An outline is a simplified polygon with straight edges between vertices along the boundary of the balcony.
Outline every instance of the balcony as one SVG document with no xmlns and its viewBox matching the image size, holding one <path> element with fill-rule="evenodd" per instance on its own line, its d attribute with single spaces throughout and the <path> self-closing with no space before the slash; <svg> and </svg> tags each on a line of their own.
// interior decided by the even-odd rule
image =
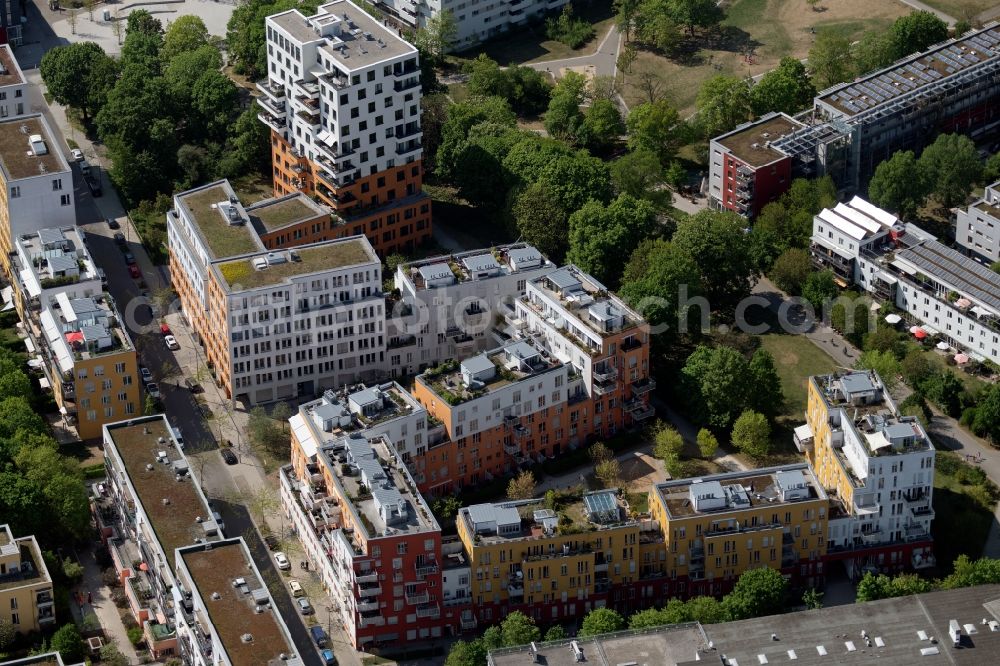
<svg viewBox="0 0 1000 666">
<path fill-rule="evenodd" d="M 656 380 L 652 378 L 643 378 L 643 379 L 636 381 L 631 384 L 632 391 L 634 394 L 641 395 L 647 394 L 656 389 Z"/>
<path fill-rule="evenodd" d="M 933 554 L 927 553 L 914 553 L 911 559 L 912 568 L 919 570 L 919 569 L 932 568 L 936 566 L 936 558 Z"/>
<path fill-rule="evenodd" d="M 256 101 L 268 114 L 276 118 L 285 118 L 287 113 L 284 101 L 272 102 L 269 98 L 263 97 L 258 97 Z"/>
<path fill-rule="evenodd" d="M 371 584 L 359 586 L 358 594 L 362 597 L 371 597 L 378 596 L 382 590 L 380 585 L 376 583 L 377 584 L 371 585 Z"/>
<path fill-rule="evenodd" d="M 258 113 L 258 119 L 277 133 L 284 136 L 286 129 L 286 124 L 285 119 L 276 117 L 267 112 L 262 111 L 261 113 Z"/>
<path fill-rule="evenodd" d="M 521 450 L 519 446 L 515 444 L 509 443 L 511 444 L 505 443 L 504 446 L 505 453 L 512 456 L 521 456 Z"/>
<path fill-rule="evenodd" d="M 412 77 L 401 81 L 398 80 L 393 83 L 393 87 L 394 91 L 399 92 L 412 89 L 420 86 L 420 77 Z"/>
<path fill-rule="evenodd" d="M 305 122 L 314 128 L 319 126 L 321 122 L 321 117 L 319 111 L 300 110 L 295 114 L 299 119 Z"/>
<path fill-rule="evenodd" d="M 256 82 L 256 88 L 268 97 L 276 101 L 284 99 L 286 94 L 284 87 L 267 79 L 263 79 L 263 80 Z"/>
<path fill-rule="evenodd" d="M 408 591 L 405 594 L 405 600 L 408 605 L 419 605 L 428 603 L 430 597 L 428 592 L 425 590 L 420 592 Z"/>
<path fill-rule="evenodd" d="M 416 610 L 416 614 L 418 618 L 436 618 L 440 617 L 440 608 L 438 604 L 434 603 L 419 607 Z"/>
<path fill-rule="evenodd" d="M 356 575 L 356 582 L 360 585 L 367 585 L 373 583 L 378 583 L 378 573 L 372 572 L 368 573 L 360 574 Z"/>
<path fill-rule="evenodd" d="M 928 540 L 931 538 L 930 535 L 922 525 L 916 524 L 904 527 L 904 533 L 907 542 Z"/>
<path fill-rule="evenodd" d="M 358 612 L 363 613 L 377 611 L 379 610 L 379 603 L 376 601 L 357 601 L 357 608 Z"/>
<path fill-rule="evenodd" d="M 415 139 L 407 141 L 404 143 L 397 144 L 395 151 L 396 155 L 403 155 L 417 151 L 421 149 L 423 144 L 418 140 Z"/>
<path fill-rule="evenodd" d="M 511 582 L 507 587 L 507 591 L 509 596 L 523 597 L 524 591 L 523 583 L 519 582 Z"/>
<path fill-rule="evenodd" d="M 614 382 L 601 383 L 596 380 L 593 384 L 593 393 L 601 396 L 609 394 L 615 391 L 618 385 Z"/>
<path fill-rule="evenodd" d="M 935 513 L 932 507 L 928 505 L 919 506 L 911 507 L 911 511 L 913 516 L 918 517 L 929 517 L 933 520 Z"/>
<path fill-rule="evenodd" d="M 749 167 L 745 165 L 740 165 L 736 170 L 737 176 L 741 176 L 744 178 L 748 178 L 754 176 L 754 171 Z"/>
<path fill-rule="evenodd" d="M 426 576 L 436 574 L 439 570 L 438 564 L 435 562 L 424 562 L 422 563 L 418 563 L 415 567 L 415 571 L 418 578 L 422 579 Z"/>
<path fill-rule="evenodd" d="M 385 625 L 385 618 L 380 615 L 366 616 L 362 615 L 359 620 L 359 628 L 365 628 Z"/>
<path fill-rule="evenodd" d="M 655 414 L 655 410 L 652 406 L 645 403 L 640 400 L 634 399 L 626 403 L 626 408 L 634 420 L 639 421 L 645 420 L 650 418 Z"/>
<path fill-rule="evenodd" d="M 593 369 L 593 375 L 595 379 L 602 382 L 606 382 L 614 380 L 618 375 L 617 368 L 607 365 L 602 365 Z"/>
<path fill-rule="evenodd" d="M 463 615 L 460 621 L 462 630 L 472 630 L 477 628 L 477 619 L 473 616 L 467 616 Z"/>
</svg>

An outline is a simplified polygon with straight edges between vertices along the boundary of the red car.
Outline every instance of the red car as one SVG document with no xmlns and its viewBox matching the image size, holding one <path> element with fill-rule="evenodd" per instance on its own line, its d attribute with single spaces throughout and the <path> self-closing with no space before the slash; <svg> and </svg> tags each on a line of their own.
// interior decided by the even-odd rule
<svg viewBox="0 0 1000 666">
<path fill-rule="evenodd" d="M 128 265 L 128 270 L 131 277 L 137 279 L 141 277 L 141 273 L 139 267 L 135 264 Z"/>
<path fill-rule="evenodd" d="M 171 335 L 171 330 L 167 324 L 165 323 L 161 323 L 160 326 L 160 330 L 162 335 L 166 336 L 167 335 Z"/>
</svg>

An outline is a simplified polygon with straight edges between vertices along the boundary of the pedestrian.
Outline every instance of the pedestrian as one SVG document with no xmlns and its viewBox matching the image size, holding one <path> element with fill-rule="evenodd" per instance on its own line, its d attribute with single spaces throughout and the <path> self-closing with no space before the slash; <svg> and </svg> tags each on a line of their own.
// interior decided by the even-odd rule
<svg viewBox="0 0 1000 666">
<path fill-rule="evenodd" d="M 88 605 L 93 605 L 93 601 L 92 592 L 88 591 L 87 596 L 87 601 Z"/>
</svg>

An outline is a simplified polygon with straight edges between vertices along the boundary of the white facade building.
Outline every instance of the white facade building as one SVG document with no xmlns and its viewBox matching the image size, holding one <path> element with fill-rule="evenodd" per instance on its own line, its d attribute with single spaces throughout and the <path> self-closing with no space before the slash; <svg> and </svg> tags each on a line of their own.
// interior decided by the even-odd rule
<svg viewBox="0 0 1000 666">
<path fill-rule="evenodd" d="M 939 337 L 953 347 L 966 352 L 974 358 L 1000 362 L 1000 276 L 981 264 L 940 243 L 933 236 L 911 224 L 904 225 L 894 216 L 855 196 L 850 203 L 821 211 L 814 219 L 811 251 L 814 262 L 820 267 L 832 270 L 842 285 L 857 284 L 877 298 L 892 302 L 920 326 L 929 337 Z"/>
<path fill-rule="evenodd" d="M 955 240 L 957 245 L 961 247 L 966 254 L 986 264 L 991 264 L 1000 260 L 1000 181 L 986 187 L 983 197 L 972 204 L 965 210 L 956 209 L 956 223 Z"/>
<path fill-rule="evenodd" d="M 453 50 L 462 50 L 508 31 L 513 30 L 547 14 L 558 13 L 570 0 L 387 0 L 379 5 L 379 9 L 413 27 L 426 27 L 428 20 L 444 11 L 449 11 L 455 19 L 457 30 Z"/>
<path fill-rule="evenodd" d="M 26 98 L 27 82 L 9 44 L 2 44 L 0 48 L 0 119 L 13 118 L 22 116 L 29 112 L 30 106 Z"/>
<path fill-rule="evenodd" d="M 498 315 L 514 319 L 514 301 L 525 294 L 528 282 L 556 268 L 533 246 L 519 243 L 491 249 L 475 250 L 459 254 L 440 256 L 400 265 L 395 276 L 395 285 L 400 293 L 399 303 L 390 315 L 388 344 L 391 372 L 401 375 L 411 374 L 448 359 L 462 359 L 496 346 L 496 341 L 489 333 Z"/>
<path fill-rule="evenodd" d="M 299 153 L 322 167 L 322 176 L 332 184 L 333 191 L 356 180 L 421 158 L 420 125 L 420 76 L 417 49 L 348 0 L 339 0 L 320 6 L 314 16 L 306 17 L 296 9 L 269 16 L 266 21 L 268 59 L 268 84 L 262 88 L 266 95 L 258 99 L 265 112 L 261 118 Z"/>
</svg>

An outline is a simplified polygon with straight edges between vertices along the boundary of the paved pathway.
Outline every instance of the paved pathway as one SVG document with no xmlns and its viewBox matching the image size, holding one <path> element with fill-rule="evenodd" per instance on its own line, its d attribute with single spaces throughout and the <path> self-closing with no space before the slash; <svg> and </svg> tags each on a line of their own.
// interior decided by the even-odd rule
<svg viewBox="0 0 1000 666">
<path fill-rule="evenodd" d="M 956 19 L 946 13 L 918 0 L 900 0 L 905 4 L 916 10 L 931 12 L 950 26 L 952 26 L 956 23 Z"/>
<path fill-rule="evenodd" d="M 561 59 L 530 63 L 526 63 L 527 66 L 540 71 L 551 72 L 555 77 L 562 68 L 579 68 L 589 66 L 594 66 L 594 76 L 614 76 L 617 70 L 617 59 L 621 41 L 617 27 L 613 24 L 594 52 L 590 54 Z"/>
<path fill-rule="evenodd" d="M 77 554 L 84 569 L 83 581 L 71 591 L 70 608 L 75 620 L 79 623 L 86 616 L 92 613 L 97 617 L 105 634 L 105 642 L 114 641 L 122 654 L 128 659 L 130 664 L 140 664 L 140 658 L 129 640 L 118 609 L 111 598 L 111 590 L 104 584 L 101 570 L 95 562 L 90 549 Z M 88 603 L 88 592 L 91 598 Z M 82 600 L 82 604 L 77 602 Z"/>
</svg>

